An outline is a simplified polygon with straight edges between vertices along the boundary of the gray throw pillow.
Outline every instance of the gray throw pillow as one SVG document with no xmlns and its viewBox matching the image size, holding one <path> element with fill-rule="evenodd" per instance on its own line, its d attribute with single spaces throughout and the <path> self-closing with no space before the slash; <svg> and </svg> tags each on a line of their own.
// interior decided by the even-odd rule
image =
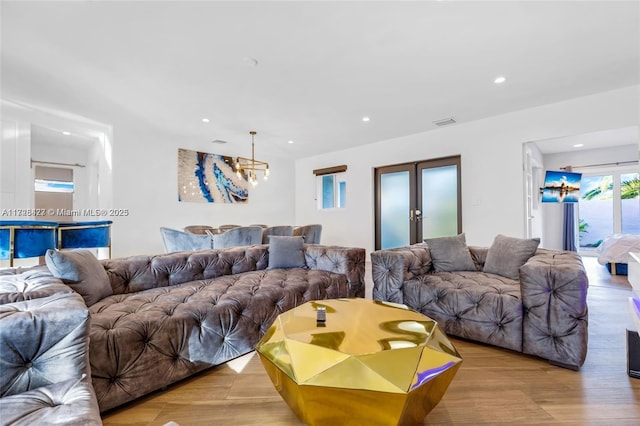
<svg viewBox="0 0 640 426">
<path fill-rule="evenodd" d="M 302 237 L 298 236 L 271 236 L 269 240 L 269 256 L 268 269 L 283 268 L 293 268 L 306 267 L 306 263 L 303 248 L 304 241 Z"/>
<path fill-rule="evenodd" d="M 67 285 L 83 297 L 85 304 L 89 307 L 104 298 L 113 294 L 108 276 L 104 268 L 98 259 L 89 250 L 81 250 L 59 251 L 49 249 L 46 253 L 45 258 L 46 264 L 53 276 L 60 279 Z"/>
<path fill-rule="evenodd" d="M 483 272 L 491 273 L 516 280 L 519 280 L 519 270 L 535 253 L 541 240 L 537 239 L 525 239 L 509 237 L 502 235 L 497 235 L 492 245 L 488 250 Z"/>
<path fill-rule="evenodd" d="M 463 233 L 453 237 L 445 237 L 426 239 L 423 241 L 428 245 L 434 269 L 437 272 L 468 271 L 476 271 L 476 268 L 466 243 L 465 234 Z"/>
</svg>

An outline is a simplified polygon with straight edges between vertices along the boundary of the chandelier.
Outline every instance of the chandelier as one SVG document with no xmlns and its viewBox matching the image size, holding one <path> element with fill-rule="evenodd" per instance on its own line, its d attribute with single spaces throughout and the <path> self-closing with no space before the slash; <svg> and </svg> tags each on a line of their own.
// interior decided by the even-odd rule
<svg viewBox="0 0 640 426">
<path fill-rule="evenodd" d="M 257 132 L 255 131 L 250 131 L 252 146 L 251 158 L 237 157 L 235 163 L 235 169 L 238 177 L 242 177 L 242 173 L 246 174 L 249 182 L 255 187 L 257 184 L 257 177 L 256 172 L 262 172 L 264 175 L 264 180 L 267 180 L 269 175 L 269 163 L 255 160 L 254 151 L 255 151 L 254 138 Z"/>
</svg>

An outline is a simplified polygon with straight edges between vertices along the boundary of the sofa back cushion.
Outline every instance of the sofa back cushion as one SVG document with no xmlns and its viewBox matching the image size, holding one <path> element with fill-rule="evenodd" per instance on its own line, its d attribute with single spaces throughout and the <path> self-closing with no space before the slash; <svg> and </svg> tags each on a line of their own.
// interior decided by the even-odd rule
<svg viewBox="0 0 640 426">
<path fill-rule="evenodd" d="M 249 271 L 266 269 L 268 262 L 268 253 L 266 245 L 251 246 L 222 249 L 215 249 L 190 252 L 182 252 L 151 256 L 134 256 L 116 259 L 102 260 L 103 266 L 107 271 L 114 294 L 122 294 L 136 292 L 159 287 L 165 287 L 197 280 L 210 279 L 225 275 L 236 274 Z"/>
<path fill-rule="evenodd" d="M 466 244 L 465 234 L 463 233 L 453 237 L 445 237 L 426 239 L 423 241 L 428 244 L 434 270 L 438 272 L 469 271 L 476 271 L 476 267 Z"/>
<path fill-rule="evenodd" d="M 539 239 L 524 239 L 509 237 L 502 235 L 497 235 L 488 251 L 484 267 L 483 272 L 490 273 L 517 280 L 519 279 L 519 270 L 535 253 L 540 241 Z"/>
<path fill-rule="evenodd" d="M 75 291 L 82 296 L 87 306 L 90 306 L 102 299 L 113 294 L 107 274 L 98 259 L 89 250 L 81 250 L 59 251 L 49 249 L 46 253 L 45 258 L 46 264 L 53 276 L 60 279 Z"/>
</svg>

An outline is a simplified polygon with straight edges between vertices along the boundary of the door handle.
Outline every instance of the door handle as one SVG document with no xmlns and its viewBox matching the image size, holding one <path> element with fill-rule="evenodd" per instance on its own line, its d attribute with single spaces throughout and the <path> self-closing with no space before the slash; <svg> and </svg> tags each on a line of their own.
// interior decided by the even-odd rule
<svg viewBox="0 0 640 426">
<path fill-rule="evenodd" d="M 416 221 L 421 221 L 422 219 L 422 215 L 421 217 L 422 213 L 421 210 L 417 209 L 415 211 Z"/>
</svg>

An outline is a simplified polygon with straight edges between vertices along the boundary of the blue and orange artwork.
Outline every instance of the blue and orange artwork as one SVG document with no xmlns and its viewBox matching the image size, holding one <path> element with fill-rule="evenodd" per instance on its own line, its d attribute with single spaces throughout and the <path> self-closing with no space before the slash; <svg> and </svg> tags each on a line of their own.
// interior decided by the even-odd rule
<svg viewBox="0 0 640 426">
<path fill-rule="evenodd" d="M 577 173 L 561 171 L 547 171 L 545 177 L 544 186 L 542 189 L 542 202 L 578 202 L 580 194 L 581 173 Z"/>
<path fill-rule="evenodd" d="M 183 149 L 178 150 L 178 201 L 193 202 L 230 203 L 246 203 L 248 199 L 248 183 L 245 176 L 238 177 L 233 168 L 233 161 L 232 157 Z"/>
</svg>

